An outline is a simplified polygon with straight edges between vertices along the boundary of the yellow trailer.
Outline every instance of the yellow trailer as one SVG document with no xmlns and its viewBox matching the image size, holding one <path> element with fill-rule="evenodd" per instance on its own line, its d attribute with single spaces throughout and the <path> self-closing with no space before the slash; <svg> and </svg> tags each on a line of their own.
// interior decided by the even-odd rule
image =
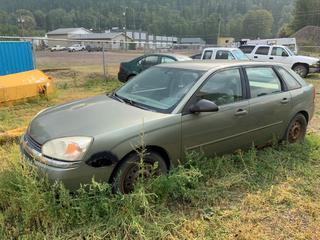
<svg viewBox="0 0 320 240">
<path fill-rule="evenodd" d="M 33 97 L 41 95 L 45 95 L 53 91 L 53 86 L 52 79 L 41 71 L 39 70 L 33 70 L 29 71 L 23 72 L 1 76 L 0 77 L 0 104 L 6 102 L 24 99 L 26 98 Z"/>
</svg>

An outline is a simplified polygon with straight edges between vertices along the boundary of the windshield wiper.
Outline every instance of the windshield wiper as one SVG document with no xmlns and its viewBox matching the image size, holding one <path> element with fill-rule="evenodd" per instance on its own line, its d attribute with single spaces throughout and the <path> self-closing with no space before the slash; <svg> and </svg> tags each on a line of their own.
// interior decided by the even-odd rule
<svg viewBox="0 0 320 240">
<path fill-rule="evenodd" d="M 129 104 L 129 105 L 140 108 L 145 110 L 149 110 L 150 112 L 150 109 L 146 107 L 145 107 L 138 103 L 130 99 L 120 96 L 115 92 L 113 92 L 112 95 L 113 98 L 123 103 Z"/>
</svg>

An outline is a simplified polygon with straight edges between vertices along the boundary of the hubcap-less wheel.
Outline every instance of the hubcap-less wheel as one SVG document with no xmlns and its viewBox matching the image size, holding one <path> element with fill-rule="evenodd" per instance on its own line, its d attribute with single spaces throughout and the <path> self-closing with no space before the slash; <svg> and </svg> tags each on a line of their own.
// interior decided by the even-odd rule
<svg viewBox="0 0 320 240">
<path fill-rule="evenodd" d="M 306 133 L 307 126 L 307 122 L 305 117 L 301 114 L 297 114 L 291 121 L 287 130 L 286 137 L 286 141 L 290 143 L 295 143 L 303 141 L 304 138 Z"/>
<path fill-rule="evenodd" d="M 137 184 L 140 179 L 149 179 L 154 176 L 158 176 L 161 174 L 161 170 L 160 172 L 158 167 L 158 169 L 154 169 L 154 164 L 148 163 L 144 163 L 143 167 L 138 165 L 140 164 L 135 163 L 134 162 L 130 168 L 129 168 L 127 172 L 124 173 L 124 177 L 122 178 L 121 187 L 122 188 L 124 193 L 129 193 L 133 191 L 134 190 L 134 186 Z"/>
<path fill-rule="evenodd" d="M 307 76 L 307 73 L 308 71 L 306 67 L 302 65 L 299 65 L 293 68 L 295 69 L 293 69 L 299 76 L 303 77 L 303 78 Z"/>
<path fill-rule="evenodd" d="M 151 153 L 146 153 L 142 162 L 137 154 L 133 154 L 126 158 L 124 162 L 121 164 L 119 169 L 117 170 L 115 178 L 113 182 L 113 187 L 114 191 L 119 192 L 126 194 L 132 192 L 136 184 L 141 180 L 147 180 L 153 177 L 159 176 L 162 174 L 166 174 L 167 170 L 167 166 L 164 160 L 159 154 L 154 152 L 149 152 Z"/>
</svg>

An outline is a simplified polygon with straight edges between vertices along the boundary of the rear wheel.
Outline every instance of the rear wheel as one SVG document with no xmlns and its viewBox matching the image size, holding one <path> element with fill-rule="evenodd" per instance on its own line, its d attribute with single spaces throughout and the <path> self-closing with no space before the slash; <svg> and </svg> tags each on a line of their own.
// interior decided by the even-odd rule
<svg viewBox="0 0 320 240">
<path fill-rule="evenodd" d="M 292 119 L 288 126 L 284 140 L 289 143 L 298 143 L 303 141 L 304 140 L 307 129 L 307 121 L 304 115 L 300 113 L 299 113 Z"/>
<path fill-rule="evenodd" d="M 135 153 L 128 156 L 118 169 L 116 173 L 115 178 L 113 182 L 113 188 L 115 192 L 119 192 L 125 194 L 127 194 L 133 191 L 135 186 L 141 178 L 146 179 L 150 179 L 150 178 L 164 174 L 168 172 L 167 166 L 163 158 L 158 153 L 154 152 L 147 152 L 144 157 L 143 161 L 141 162 L 139 155 Z"/>
<path fill-rule="evenodd" d="M 308 69 L 307 66 L 306 66 L 302 64 L 299 64 L 295 66 L 294 65 L 293 69 L 298 75 L 304 78 L 306 77 L 308 73 Z"/>
</svg>

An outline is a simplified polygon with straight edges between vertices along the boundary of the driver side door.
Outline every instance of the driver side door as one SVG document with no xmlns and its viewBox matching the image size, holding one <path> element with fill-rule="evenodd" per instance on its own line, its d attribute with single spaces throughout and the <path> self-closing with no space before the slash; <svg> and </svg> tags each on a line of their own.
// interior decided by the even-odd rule
<svg viewBox="0 0 320 240">
<path fill-rule="evenodd" d="M 248 136 L 249 128 L 248 120 L 249 108 L 248 100 L 246 96 L 245 83 L 240 69 L 236 68 L 220 71 L 209 77 L 190 100 L 186 106 L 182 118 L 182 133 L 181 137 L 182 149 L 182 156 L 188 151 L 200 151 L 207 155 L 214 155 L 218 153 L 228 152 L 240 148 L 250 147 L 251 143 L 250 137 Z M 215 102 L 219 107 L 218 112 L 201 113 L 193 114 L 188 111 L 189 107 L 201 99 L 206 99 Z"/>
</svg>

